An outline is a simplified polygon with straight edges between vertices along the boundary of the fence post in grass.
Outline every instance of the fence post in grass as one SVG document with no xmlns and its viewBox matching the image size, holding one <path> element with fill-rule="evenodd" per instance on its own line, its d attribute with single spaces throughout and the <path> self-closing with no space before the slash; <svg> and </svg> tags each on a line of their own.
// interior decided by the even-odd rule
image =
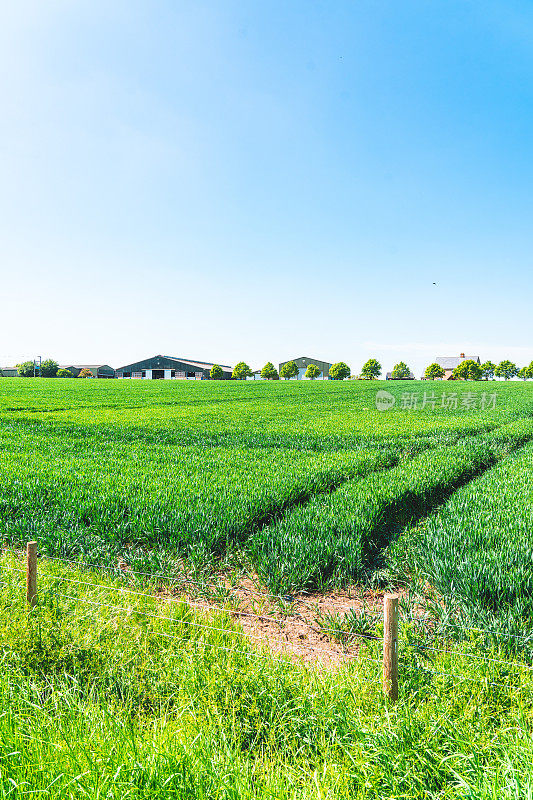
<svg viewBox="0 0 533 800">
<path fill-rule="evenodd" d="M 26 595 L 27 603 L 33 608 L 37 603 L 37 550 L 38 544 L 35 540 L 27 543 L 26 585 Z"/>
<path fill-rule="evenodd" d="M 389 594 L 384 596 L 384 617 L 383 640 L 383 691 L 386 697 L 392 702 L 396 702 L 398 698 L 398 594 Z"/>
</svg>

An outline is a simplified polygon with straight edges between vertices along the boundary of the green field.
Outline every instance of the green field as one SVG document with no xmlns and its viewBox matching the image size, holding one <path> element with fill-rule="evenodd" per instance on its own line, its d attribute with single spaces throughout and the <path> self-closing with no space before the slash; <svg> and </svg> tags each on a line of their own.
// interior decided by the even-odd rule
<svg viewBox="0 0 533 800">
<path fill-rule="evenodd" d="M 0 379 L 0 528 L 4 550 L 0 603 L 0 784 L 4 797 L 169 798 L 287 800 L 438 798 L 531 798 L 533 794 L 533 672 L 533 385 L 527 383 L 243 382 L 159 382 Z M 392 709 L 380 695 L 379 644 L 363 637 L 354 655 L 334 670 L 299 665 L 246 638 L 230 605 L 214 614 L 162 599 L 184 579 L 203 587 L 227 577 L 237 586 L 245 578 L 258 594 L 273 593 L 289 619 L 291 596 L 305 589 L 308 598 L 347 587 L 402 590 L 400 702 Z M 41 553 L 39 606 L 29 614 L 24 604 L 21 547 L 36 538 Z M 391 392 L 397 401 L 388 412 L 375 408 L 377 390 Z M 372 618 L 369 629 L 380 640 L 380 621 Z M 339 617 L 332 628 L 350 621 Z"/>
<path fill-rule="evenodd" d="M 123 559 L 135 570 L 165 572 L 182 569 L 184 563 L 197 569 L 239 563 L 258 575 L 271 592 L 323 589 L 333 583 L 358 581 L 382 563 L 387 547 L 408 524 L 427 515 L 460 486 L 491 467 L 532 436 L 533 392 L 529 384 L 411 382 L 396 384 L 381 382 L 154 382 L 3 379 L 0 388 L 0 529 L 4 543 L 16 546 L 36 537 L 43 552 L 96 562 Z M 376 409 L 376 391 L 393 391 L 397 404 L 388 412 Z"/>
</svg>

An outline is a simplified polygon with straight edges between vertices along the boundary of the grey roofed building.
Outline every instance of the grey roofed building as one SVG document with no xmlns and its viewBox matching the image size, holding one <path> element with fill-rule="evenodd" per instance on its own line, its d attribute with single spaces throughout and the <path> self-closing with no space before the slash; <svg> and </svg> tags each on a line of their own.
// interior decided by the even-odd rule
<svg viewBox="0 0 533 800">
<path fill-rule="evenodd" d="M 466 356 L 462 354 L 458 357 L 437 357 L 434 362 L 438 364 L 445 370 L 454 370 L 462 361 L 467 360 L 472 360 L 479 364 L 481 363 L 479 356 Z"/>
<path fill-rule="evenodd" d="M 294 361 L 298 369 L 297 379 L 302 379 L 308 366 L 311 364 L 315 364 L 321 371 L 321 375 L 324 379 L 329 377 L 329 371 L 332 365 L 331 363 L 322 361 L 322 360 L 306 357 L 298 357 L 300 358 L 289 359 L 287 362 L 280 362 L 278 372 L 280 373 L 283 366 L 290 361 Z"/>
<path fill-rule="evenodd" d="M 96 365 L 79 364 L 75 365 L 63 365 L 58 368 L 65 369 L 71 372 L 74 377 L 78 377 L 82 370 L 86 369 L 90 371 L 95 378 L 110 379 L 116 377 L 115 370 L 110 366 L 105 364 Z"/>
<path fill-rule="evenodd" d="M 116 371 L 117 378 L 162 379 L 206 379 L 210 377 L 210 371 L 216 362 L 206 362 L 189 359 L 158 355 L 120 367 Z M 230 379 L 232 374 L 232 366 L 219 364 L 223 372 L 224 379 Z"/>
<path fill-rule="evenodd" d="M 0 368 L 0 377 L 18 377 L 18 369 L 15 367 L 3 367 L 5 368 Z"/>
<path fill-rule="evenodd" d="M 437 357 L 434 362 L 438 364 L 444 371 L 443 381 L 452 379 L 454 369 L 465 360 L 472 360 L 481 365 L 481 362 L 479 356 L 466 356 L 463 352 L 457 357 Z M 421 379 L 425 379 L 424 375 Z"/>
</svg>

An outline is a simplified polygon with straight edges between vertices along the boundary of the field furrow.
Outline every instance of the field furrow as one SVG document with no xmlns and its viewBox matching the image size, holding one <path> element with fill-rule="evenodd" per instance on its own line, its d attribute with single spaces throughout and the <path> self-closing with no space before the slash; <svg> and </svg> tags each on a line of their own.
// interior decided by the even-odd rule
<svg viewBox="0 0 533 800">
<path fill-rule="evenodd" d="M 459 625 L 472 625 L 502 633 L 511 638 L 509 644 L 523 645 L 515 636 L 525 636 L 528 648 L 532 649 L 533 607 L 533 443 L 529 443 L 490 470 L 455 493 L 443 507 L 406 533 L 394 555 L 408 574 L 429 582 L 438 593 L 447 612 Z"/>
<path fill-rule="evenodd" d="M 272 591 L 286 591 L 302 588 L 315 589 L 332 580 L 355 580 L 371 567 L 378 553 L 405 525 L 427 514 L 436 505 L 443 502 L 453 491 L 490 467 L 516 447 L 533 437 L 533 421 L 526 420 L 511 424 L 477 439 L 468 439 L 456 445 L 425 452 L 408 461 L 380 474 L 371 475 L 358 482 L 348 482 L 332 493 L 314 497 L 308 505 L 298 507 L 256 533 L 249 541 L 249 550 L 258 571 Z"/>
<path fill-rule="evenodd" d="M 37 537 L 46 552 L 68 554 L 83 552 L 94 560 L 127 552 L 139 559 L 155 559 L 159 571 L 163 554 L 186 555 L 200 560 L 222 555 L 284 510 L 318 492 L 327 491 L 344 481 L 395 465 L 405 452 L 402 447 L 374 449 L 362 447 L 357 451 L 321 454 L 289 450 L 152 446 L 144 443 L 95 443 L 91 437 L 44 437 L 34 430 L 16 431 L 13 436 L 0 435 L 0 532 L 5 543 L 18 544 Z"/>
</svg>

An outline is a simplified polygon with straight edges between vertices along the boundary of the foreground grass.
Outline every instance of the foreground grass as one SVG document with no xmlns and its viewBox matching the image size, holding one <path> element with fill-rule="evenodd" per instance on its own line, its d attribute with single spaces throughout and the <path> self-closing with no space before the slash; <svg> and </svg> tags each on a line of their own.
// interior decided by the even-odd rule
<svg viewBox="0 0 533 800">
<path fill-rule="evenodd" d="M 359 658 L 333 673 L 285 661 L 253 648 L 226 612 L 204 618 L 182 603 L 166 602 L 110 588 L 97 574 L 72 571 L 48 560 L 40 564 L 41 606 L 30 613 L 23 605 L 21 562 L 6 558 L 0 600 L 0 796 L 15 798 L 36 794 L 49 798 L 287 798 L 527 798 L 533 793 L 532 676 L 528 669 L 478 660 L 475 640 L 445 653 L 423 651 L 416 628 L 402 627 L 400 703 L 389 708 L 381 696 L 377 644 L 363 643 Z"/>
</svg>

